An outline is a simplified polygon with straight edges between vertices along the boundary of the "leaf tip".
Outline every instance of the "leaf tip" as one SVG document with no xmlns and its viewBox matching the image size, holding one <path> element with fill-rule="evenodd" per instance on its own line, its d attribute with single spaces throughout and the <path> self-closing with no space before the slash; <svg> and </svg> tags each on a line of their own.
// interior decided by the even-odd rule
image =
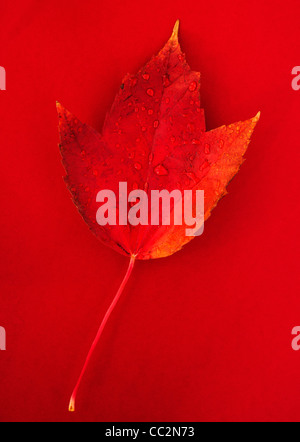
<svg viewBox="0 0 300 442">
<path fill-rule="evenodd" d="M 68 407 L 69 412 L 75 412 L 75 401 L 73 397 L 73 395 L 71 399 L 70 398 L 69 409 Z"/>
<path fill-rule="evenodd" d="M 56 108 L 58 113 L 60 113 L 62 109 L 62 104 L 61 106 L 60 102 L 56 101 Z"/>
<path fill-rule="evenodd" d="M 175 43 L 178 43 L 178 34 L 179 30 L 180 20 L 178 19 L 175 24 L 173 30 L 171 37 L 171 39 L 170 40 Z"/>
<path fill-rule="evenodd" d="M 255 117 L 253 119 L 254 122 L 256 123 L 260 120 L 261 114 L 260 110 Z"/>
</svg>

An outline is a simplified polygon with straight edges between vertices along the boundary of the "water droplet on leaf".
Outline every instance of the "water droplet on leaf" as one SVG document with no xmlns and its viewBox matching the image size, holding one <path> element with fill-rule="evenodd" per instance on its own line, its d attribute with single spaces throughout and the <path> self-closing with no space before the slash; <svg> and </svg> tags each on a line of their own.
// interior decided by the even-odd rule
<svg viewBox="0 0 300 442">
<path fill-rule="evenodd" d="M 165 88 L 169 86 L 170 86 L 171 83 L 168 75 L 166 73 L 163 77 L 163 85 Z"/>
<path fill-rule="evenodd" d="M 151 97 L 155 96 L 154 95 L 154 90 L 150 88 L 148 89 L 147 90 L 147 95 L 149 95 Z"/>
<path fill-rule="evenodd" d="M 207 156 L 210 152 L 212 150 L 210 149 L 210 145 L 206 143 L 204 147 L 204 151 Z"/>
<path fill-rule="evenodd" d="M 196 90 L 197 86 L 197 85 L 196 81 L 194 81 L 190 83 L 189 87 L 189 91 L 193 92 L 194 91 Z"/>
<path fill-rule="evenodd" d="M 168 171 L 161 163 L 160 165 L 156 166 L 154 170 L 157 175 L 160 176 L 164 176 L 168 175 L 169 172 Z"/>
</svg>

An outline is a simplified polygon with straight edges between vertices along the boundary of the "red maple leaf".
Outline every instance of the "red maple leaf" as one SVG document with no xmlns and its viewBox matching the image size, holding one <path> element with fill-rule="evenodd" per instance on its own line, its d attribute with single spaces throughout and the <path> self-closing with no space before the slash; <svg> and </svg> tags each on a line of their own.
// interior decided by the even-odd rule
<svg viewBox="0 0 300 442">
<path fill-rule="evenodd" d="M 171 37 L 159 54 L 151 59 L 136 75 L 126 75 L 110 111 L 106 117 L 102 134 L 80 121 L 58 103 L 59 125 L 63 163 L 67 174 L 65 180 L 80 213 L 92 231 L 102 242 L 130 258 L 130 264 L 126 276 L 101 325 L 72 396 L 69 409 L 74 412 L 77 390 L 93 351 L 101 335 L 107 320 L 118 300 L 131 273 L 136 259 L 142 260 L 165 257 L 175 253 L 194 237 L 186 236 L 186 225 L 181 225 L 137 226 L 126 225 L 100 226 L 95 219 L 99 205 L 95 199 L 100 189 L 109 189 L 118 195 L 120 182 L 127 182 L 128 190 L 141 189 L 148 193 L 152 190 L 204 190 L 205 198 L 204 217 L 206 221 L 217 203 L 226 193 L 226 186 L 239 169 L 259 115 L 249 120 L 225 126 L 206 132 L 204 112 L 200 105 L 200 73 L 192 71 L 187 63 L 178 41 L 178 21 Z M 121 210 L 117 200 L 116 211 Z"/>
</svg>

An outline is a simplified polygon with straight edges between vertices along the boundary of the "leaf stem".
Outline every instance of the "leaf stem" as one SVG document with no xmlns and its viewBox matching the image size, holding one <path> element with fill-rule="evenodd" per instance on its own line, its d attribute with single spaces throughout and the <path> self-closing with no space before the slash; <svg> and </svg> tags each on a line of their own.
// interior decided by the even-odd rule
<svg viewBox="0 0 300 442">
<path fill-rule="evenodd" d="M 132 255 L 127 272 L 119 288 L 117 293 L 105 314 L 105 315 L 100 325 L 99 329 L 90 349 L 79 377 L 75 387 L 72 394 L 69 404 L 69 411 L 74 413 L 75 407 L 77 392 L 90 360 L 97 345 L 99 341 L 106 324 L 119 300 L 130 277 L 134 267 L 136 256 Z"/>
</svg>

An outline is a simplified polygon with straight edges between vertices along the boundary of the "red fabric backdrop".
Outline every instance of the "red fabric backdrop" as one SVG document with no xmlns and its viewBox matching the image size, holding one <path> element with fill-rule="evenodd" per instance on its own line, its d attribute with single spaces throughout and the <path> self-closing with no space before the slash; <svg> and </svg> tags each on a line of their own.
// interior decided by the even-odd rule
<svg viewBox="0 0 300 442">
<path fill-rule="evenodd" d="M 300 322 L 299 271 L 299 93 L 291 89 L 291 69 L 300 63 L 299 0 L 208 1 L 204 0 L 98 1 L 0 1 L 0 63 L 7 71 L 7 91 L 0 91 L 1 197 L 0 325 L 7 329 L 7 351 L 0 351 L 0 421 L 91 421 L 172 421 L 299 420 L 300 354 L 291 349 L 291 329 Z M 100 244 L 90 232 L 78 214 L 65 187 L 59 151 L 55 100 L 59 101 L 81 119 L 99 130 L 124 74 L 135 71 L 164 45 L 177 18 L 181 19 L 180 39 L 191 67 L 202 72 L 202 102 L 205 109 L 208 129 L 252 117 L 260 110 L 262 115 L 247 154 L 247 161 L 229 187 L 229 196 L 222 200 L 207 223 L 204 236 L 195 239 L 181 252 L 167 259 L 138 263 L 130 283 L 108 326 L 79 392 L 77 414 L 67 413 L 68 400 L 91 341 L 128 265 L 126 259 Z"/>
</svg>

